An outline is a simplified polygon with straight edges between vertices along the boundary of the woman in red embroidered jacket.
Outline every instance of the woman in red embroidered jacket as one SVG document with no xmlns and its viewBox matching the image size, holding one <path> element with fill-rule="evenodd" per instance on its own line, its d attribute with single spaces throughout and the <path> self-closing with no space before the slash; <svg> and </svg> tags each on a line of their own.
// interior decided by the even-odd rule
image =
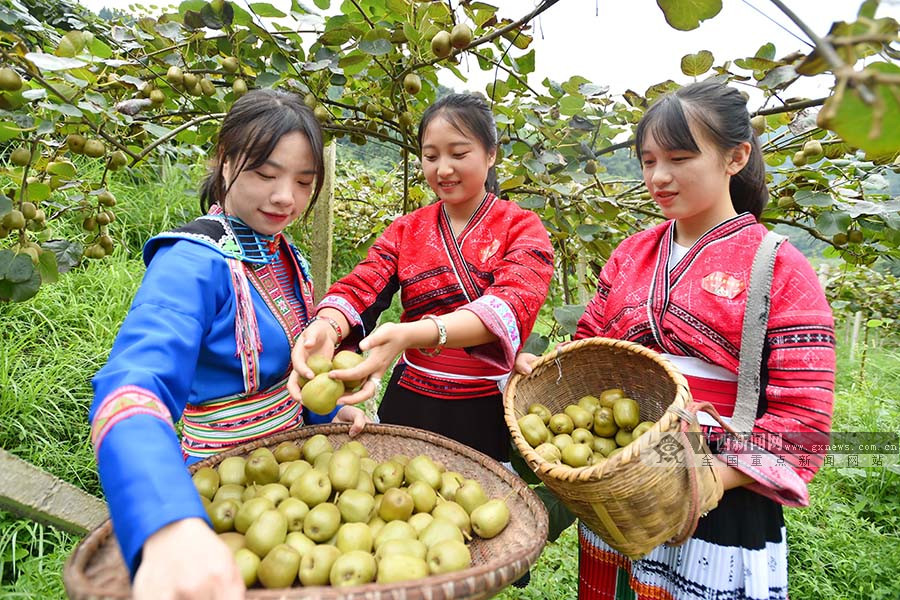
<svg viewBox="0 0 900 600">
<path fill-rule="evenodd" d="M 546 232 L 538 216 L 496 196 L 497 188 L 493 167 L 496 155 L 496 129 L 490 109 L 478 95 L 451 94 L 426 109 L 418 133 L 424 176 L 439 201 L 395 220 L 371 247 L 366 258 L 348 275 L 334 284 L 317 307 L 316 320 L 305 330 L 293 353 L 294 371 L 288 385 L 297 398 L 296 375 L 312 376 L 305 359 L 312 354 L 329 354 L 343 336 L 357 341 L 369 356 L 357 368 L 332 372 L 332 376 L 342 379 L 370 378 L 359 392 L 340 401 L 346 403 L 360 402 L 374 395 L 377 383 L 397 356 L 401 355 L 378 413 L 383 422 L 414 426 L 446 435 L 502 461 L 508 460 L 509 434 L 504 422 L 498 383 L 506 379 L 547 295 L 553 267 L 553 252 Z M 375 329 L 377 319 L 399 289 L 404 310 L 398 323 L 385 323 Z"/>
<path fill-rule="evenodd" d="M 762 154 L 751 128 L 745 102 L 737 90 L 714 82 L 701 82 L 665 96 L 649 109 L 636 130 L 636 145 L 647 187 L 668 221 L 622 241 L 600 273 L 598 290 L 579 323 L 575 338 L 602 336 L 635 341 L 664 354 L 687 376 L 694 399 L 711 402 L 722 416 L 730 418 L 734 407 L 742 325 L 750 272 L 757 247 L 768 230 L 757 221 L 768 199 Z M 831 422 L 835 363 L 832 313 L 812 268 L 800 252 L 786 242 L 778 248 L 771 291 L 771 304 L 763 354 L 762 384 L 753 441 L 764 441 L 751 452 L 730 453 L 728 444 L 715 445 L 715 421 L 700 419 L 714 450 L 732 459 L 716 463 L 726 491 L 718 506 L 700 520 L 694 536 L 678 548 L 663 544 L 635 562 L 617 553 L 583 525 L 580 529 L 580 599 L 622 598 L 626 580 L 641 598 L 668 599 L 722 598 L 787 599 L 787 548 L 782 506 L 806 506 L 809 499 L 806 485 L 823 461 L 810 442 L 827 440 Z M 775 442 L 787 436 L 807 442 L 806 451 L 778 447 Z M 516 362 L 522 372 L 530 371 L 524 356 Z M 620 566 L 630 577 L 616 577 Z"/>
</svg>

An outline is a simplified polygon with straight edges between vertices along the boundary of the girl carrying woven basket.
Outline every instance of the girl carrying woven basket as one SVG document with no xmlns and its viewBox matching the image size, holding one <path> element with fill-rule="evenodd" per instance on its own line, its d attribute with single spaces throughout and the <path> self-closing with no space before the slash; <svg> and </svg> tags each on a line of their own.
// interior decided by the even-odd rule
<svg viewBox="0 0 900 600">
<path fill-rule="evenodd" d="M 623 240 L 600 272 L 598 290 L 578 324 L 576 338 L 600 336 L 634 341 L 664 354 L 687 378 L 694 401 L 709 402 L 726 421 L 735 414 L 743 320 L 754 256 L 768 230 L 757 221 L 768 200 L 762 155 L 741 93 L 715 81 L 692 84 L 663 97 L 648 110 L 636 130 L 636 146 L 647 188 L 668 221 Z M 737 447 L 735 437 L 723 436 L 717 421 L 702 412 L 697 416 L 716 457 L 715 467 L 726 491 L 717 507 L 700 519 L 692 537 L 679 547 L 663 544 L 636 561 L 620 555 L 585 526 L 580 524 L 579 599 L 627 598 L 634 589 L 640 598 L 667 599 L 735 598 L 784 599 L 788 597 L 787 548 L 782 506 L 808 506 L 807 486 L 824 459 L 811 443 L 799 448 L 780 447 L 778 441 L 826 439 L 831 425 L 835 363 L 832 313 L 812 268 L 800 252 L 786 242 L 776 248 L 769 315 L 763 340 L 759 398 L 755 415 L 747 415 L 753 433 L 748 444 Z M 516 367 L 522 373 L 530 372 L 529 357 L 521 355 Z"/>
</svg>

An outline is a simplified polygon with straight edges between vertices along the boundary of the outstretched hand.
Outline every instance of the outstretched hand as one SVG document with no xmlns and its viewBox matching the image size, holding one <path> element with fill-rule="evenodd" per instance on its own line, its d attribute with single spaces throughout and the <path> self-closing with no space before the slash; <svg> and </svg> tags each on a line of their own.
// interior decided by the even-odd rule
<svg viewBox="0 0 900 600">
<path fill-rule="evenodd" d="M 373 422 L 365 414 L 362 410 L 354 406 L 342 406 L 331 421 L 335 423 L 350 423 L 349 436 L 354 437 L 361 432 L 366 424 Z"/>
<path fill-rule="evenodd" d="M 290 395 L 296 401 L 301 402 L 301 389 L 300 376 L 310 381 L 316 374 L 308 367 L 307 360 L 314 355 L 320 355 L 330 359 L 333 355 L 335 338 L 333 329 L 325 321 L 314 321 L 297 337 L 291 352 L 292 370 L 288 377 L 287 388 Z"/>
<path fill-rule="evenodd" d="M 345 380 L 365 380 L 359 391 L 343 395 L 338 400 L 338 404 L 348 405 L 357 404 L 365 401 L 377 394 L 381 386 L 381 379 L 398 355 L 408 347 L 403 325 L 394 323 L 386 323 L 376 328 L 372 333 L 361 341 L 359 345 L 359 349 L 368 353 L 365 359 L 353 368 L 332 370 L 328 375 L 334 379 Z"/>
<path fill-rule="evenodd" d="M 152 534 L 144 544 L 141 564 L 136 573 L 133 584 L 133 596 L 135 600 L 179 600 L 183 599 L 234 600 L 244 599 L 245 587 L 231 551 L 201 518 L 188 518 L 171 523 Z"/>
</svg>

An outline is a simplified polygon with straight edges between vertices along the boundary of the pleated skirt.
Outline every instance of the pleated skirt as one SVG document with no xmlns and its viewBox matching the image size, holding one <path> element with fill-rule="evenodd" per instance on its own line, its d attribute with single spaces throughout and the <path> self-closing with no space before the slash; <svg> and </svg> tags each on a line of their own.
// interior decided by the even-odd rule
<svg viewBox="0 0 900 600">
<path fill-rule="evenodd" d="M 579 600 L 626 600 L 633 598 L 663 600 L 788 600 L 786 535 L 781 504 L 742 488 L 727 491 L 717 507 L 700 520 L 694 536 L 681 546 L 661 545 L 639 560 L 631 560 L 615 551 L 584 525 L 579 523 Z"/>
</svg>

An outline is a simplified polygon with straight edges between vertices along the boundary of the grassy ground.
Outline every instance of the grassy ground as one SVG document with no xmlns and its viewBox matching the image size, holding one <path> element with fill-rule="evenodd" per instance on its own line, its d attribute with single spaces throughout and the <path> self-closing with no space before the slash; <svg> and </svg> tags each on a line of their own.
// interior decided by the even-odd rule
<svg viewBox="0 0 900 600">
<path fill-rule="evenodd" d="M 0 446 L 93 494 L 100 493 L 88 437 L 86 416 L 91 397 L 89 378 L 103 363 L 143 271 L 139 258 L 139 247 L 150 234 L 182 222 L 196 212 L 196 197 L 189 179 L 174 168 L 162 174 L 163 185 L 146 184 L 160 175 L 121 176 L 112 186 L 121 203 L 113 234 L 123 242 L 111 258 L 79 267 L 43 289 L 32 302 L 0 306 L 0 327 L 5 341 L 0 345 Z M 897 466 L 861 469 L 824 467 L 810 486 L 812 504 L 808 509 L 786 511 L 790 545 L 791 598 L 802 600 L 817 598 L 842 599 L 900 598 L 900 477 Z M 0 512 L 0 598 L 62 599 L 61 567 L 79 538 Z M 858 360 L 850 364 L 844 346 L 840 350 L 834 431 L 900 431 L 900 353 L 887 343 L 868 352 L 864 381 L 859 379 Z M 556 543 L 548 544 L 532 573 L 532 583 L 524 590 L 509 588 L 499 598 L 557 599 L 574 598 L 577 590 L 577 536 L 573 526 Z"/>
</svg>

